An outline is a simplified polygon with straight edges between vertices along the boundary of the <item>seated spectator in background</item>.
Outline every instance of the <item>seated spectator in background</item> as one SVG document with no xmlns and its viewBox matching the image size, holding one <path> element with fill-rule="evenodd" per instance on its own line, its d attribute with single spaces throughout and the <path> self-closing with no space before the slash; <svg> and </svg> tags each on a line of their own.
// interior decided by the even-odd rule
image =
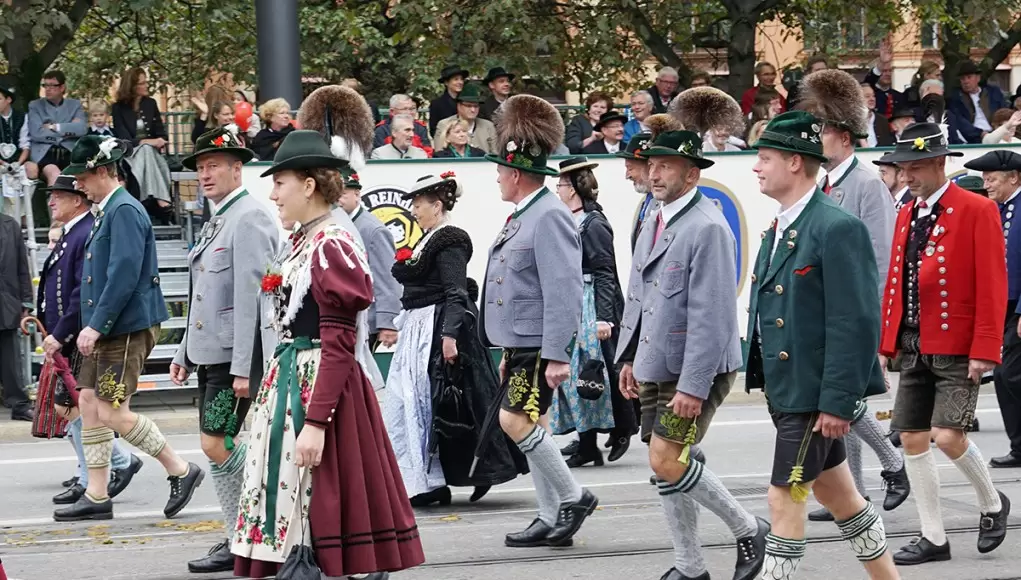
<svg viewBox="0 0 1021 580">
<path fill-rule="evenodd" d="M 248 129 L 244 132 L 249 141 L 255 137 L 261 129 L 260 119 L 253 104 L 253 112 L 249 119 Z M 247 103 L 252 104 L 244 92 L 240 90 L 234 90 L 233 95 L 233 102 L 235 109 L 241 103 Z"/>
<path fill-rule="evenodd" d="M 602 135 L 602 139 L 591 143 L 583 149 L 583 153 L 590 154 L 615 154 L 620 150 L 624 131 L 624 124 L 627 119 L 626 116 L 614 110 L 610 110 L 602 115 L 599 121 L 594 127 L 594 134 L 598 134 Z"/>
<path fill-rule="evenodd" d="M 42 84 L 45 96 L 30 102 L 28 109 L 28 130 L 31 143 L 30 158 L 35 165 L 26 167 L 29 179 L 35 179 L 41 173 L 47 185 L 52 185 L 56 178 L 70 163 L 70 153 L 78 138 L 86 134 L 87 128 L 87 118 L 79 100 L 65 97 L 65 75 L 59 71 L 49 71 L 43 75 Z"/>
<path fill-rule="evenodd" d="M 906 102 L 905 95 L 892 87 L 893 57 L 892 45 L 889 39 L 884 39 L 880 46 L 878 63 L 866 74 L 864 82 L 872 85 L 877 103 L 875 111 L 882 115 L 889 116 L 895 109 L 905 106 Z"/>
<path fill-rule="evenodd" d="M 113 109 L 114 127 L 114 136 L 131 143 L 133 147 L 125 154 L 124 161 L 130 170 L 125 176 L 125 188 L 143 204 L 155 224 L 169 225 L 174 222 L 172 203 L 170 171 L 162 152 L 166 148 L 168 135 L 157 102 L 150 96 L 148 79 L 144 70 L 136 67 L 122 75 Z"/>
<path fill-rule="evenodd" d="M 749 147 L 754 147 L 756 142 L 757 142 L 769 121 L 765 120 L 760 120 L 751 125 L 746 138 L 746 142 Z"/>
<path fill-rule="evenodd" d="M 571 154 L 580 154 L 585 147 L 602 139 L 603 135 L 593 130 L 594 126 L 599 123 L 601 116 L 613 107 L 613 100 L 607 93 L 596 91 L 589 94 L 585 101 L 585 113 L 573 116 L 565 130 L 565 138 L 564 142 Z"/>
<path fill-rule="evenodd" d="M 892 120 L 891 126 L 895 129 L 898 138 L 905 127 L 913 122 L 921 122 L 944 123 L 948 124 L 949 144 L 963 144 L 967 142 L 960 128 L 968 122 L 947 105 L 944 95 L 944 83 L 939 80 L 926 80 L 920 86 L 919 93 L 921 97 L 920 107 L 914 111 L 914 119 L 907 121 L 902 119 Z"/>
<path fill-rule="evenodd" d="M 663 67 L 658 72 L 654 85 L 646 89 L 653 99 L 653 111 L 655 114 L 666 113 L 669 103 L 675 98 L 679 91 L 679 76 L 676 70 L 671 67 Z M 612 99 L 609 103 L 609 107 L 613 107 Z M 569 142 L 568 147 L 574 152 Z"/>
<path fill-rule="evenodd" d="M 755 68 L 755 74 L 759 84 L 746 90 L 743 94 L 741 100 L 741 105 L 743 113 L 748 115 L 756 101 L 756 97 L 760 91 L 775 93 L 779 94 L 776 88 L 777 72 L 775 66 L 768 62 L 762 61 L 757 64 Z M 780 96 L 781 112 L 786 109 L 786 102 L 782 96 Z"/>
<path fill-rule="evenodd" d="M 233 102 L 233 96 L 230 90 L 220 84 L 210 86 L 206 89 L 204 97 L 201 98 L 192 94 L 191 101 L 196 110 L 195 126 L 198 126 L 201 121 L 202 131 L 197 134 L 200 135 L 207 130 L 206 126 L 208 123 L 208 130 L 211 130 L 217 126 L 215 119 L 211 121 L 209 112 L 215 103 L 222 102 Z M 195 130 L 193 126 L 193 137 Z"/>
<path fill-rule="evenodd" d="M 168 136 L 158 104 L 149 94 L 148 77 L 142 68 L 132 68 L 122 76 L 115 102 L 112 107 L 113 126 L 114 134 L 117 138 L 131 141 L 134 146 L 149 145 L 158 150 L 166 148 Z"/>
<path fill-rule="evenodd" d="M 448 65 L 441 72 L 438 82 L 446 87 L 444 92 L 430 103 L 429 112 L 429 123 L 428 127 L 430 135 L 435 135 L 437 126 L 440 121 L 457 114 L 456 99 L 461 92 L 469 75 L 469 71 L 457 65 Z"/>
<path fill-rule="evenodd" d="M 712 86 L 712 77 L 708 72 L 702 71 L 695 71 L 690 78 L 690 88 L 705 86 Z"/>
<path fill-rule="evenodd" d="M 917 110 L 909 109 L 900 109 L 894 111 L 892 116 L 888 119 L 891 132 L 895 140 L 899 139 L 902 133 L 906 127 L 916 122 L 916 116 Z"/>
<path fill-rule="evenodd" d="M 469 126 L 467 121 L 456 118 L 451 123 L 442 123 L 438 126 L 436 138 L 438 143 L 442 141 L 446 145 L 441 149 L 435 149 L 433 158 L 451 158 L 484 157 L 486 152 L 481 149 L 469 145 Z"/>
<path fill-rule="evenodd" d="M 413 129 L 414 135 L 412 145 L 422 149 L 431 155 L 433 150 L 429 131 L 427 125 L 416 118 L 418 111 L 415 101 L 409 96 L 405 94 L 397 94 L 390 97 L 388 118 L 381 121 L 376 125 L 374 136 L 373 147 L 378 148 L 391 142 L 391 123 L 393 118 L 399 115 L 411 117 L 414 121 Z"/>
<path fill-rule="evenodd" d="M 903 106 L 906 108 L 915 108 L 919 106 L 921 102 L 920 87 L 922 83 L 928 80 L 942 80 L 942 76 L 941 65 L 935 61 L 924 60 L 912 78 L 910 85 L 905 89 L 904 93 Z"/>
<path fill-rule="evenodd" d="M 630 101 L 633 118 L 624 125 L 623 143 L 629 143 L 631 137 L 642 132 L 648 132 L 648 128 L 644 125 L 644 121 L 652 114 L 653 106 L 652 96 L 646 91 L 642 90 L 637 92 L 632 95 Z"/>
<path fill-rule="evenodd" d="M 979 68 L 972 61 L 965 61 L 959 66 L 958 74 L 961 88 L 947 100 L 947 108 L 958 116 L 960 121 L 959 129 L 967 143 L 981 143 L 984 136 L 994 129 L 991 123 L 992 115 L 996 110 L 1009 107 L 1001 90 L 994 85 L 982 84 Z"/>
<path fill-rule="evenodd" d="M 868 131 L 868 136 L 862 140 L 861 146 L 872 148 L 876 147 L 894 146 L 896 141 L 890 128 L 890 122 L 886 116 L 879 114 L 875 111 L 876 103 L 876 99 L 874 90 L 870 84 L 863 82 L 860 86 L 869 111 L 869 118 L 867 119 Z"/>
<path fill-rule="evenodd" d="M 489 87 L 490 95 L 482 105 L 480 109 L 479 117 L 491 121 L 494 113 L 511 94 L 515 75 L 506 71 L 503 67 L 494 67 L 489 70 L 483 81 Z"/>
<path fill-rule="evenodd" d="M 465 121 L 469 127 L 470 145 L 489 153 L 497 153 L 497 137 L 495 125 L 490 121 L 479 118 L 480 104 L 483 100 L 478 86 L 468 83 L 457 97 L 457 115 L 441 120 L 438 124 L 434 136 L 434 144 L 436 149 L 443 149 L 447 145 L 444 136 L 447 126 L 458 120 Z"/>
<path fill-rule="evenodd" d="M 777 115 L 783 112 L 784 104 L 783 98 L 779 93 L 774 90 L 765 90 L 757 93 L 755 97 L 755 102 L 748 117 L 749 117 L 748 125 L 751 125 L 761 120 L 770 120 Z"/>
<path fill-rule="evenodd" d="M 0 186 L 2 190 L 0 197 L 0 208 L 4 214 L 11 215 L 20 221 L 20 215 L 14 215 L 17 208 L 16 198 L 31 198 L 32 183 L 27 178 L 25 165 L 28 159 L 31 145 L 26 114 L 12 109 L 16 90 L 0 85 L 0 177 Z"/>
<path fill-rule="evenodd" d="M 197 118 L 194 123 L 191 137 L 194 144 L 201 135 L 214 129 L 234 123 L 235 112 L 233 103 L 226 101 L 220 101 L 212 104 L 210 118 L 204 121 Z M 243 132 L 238 134 L 243 146 L 247 147 L 246 135 Z"/>
<path fill-rule="evenodd" d="M 996 111 L 993 115 L 993 131 L 983 137 L 983 144 L 992 145 L 1002 143 L 1017 143 L 1019 140 L 1017 134 L 1018 127 L 1021 126 L 1021 111 L 1009 108 L 1004 108 Z"/>
<path fill-rule="evenodd" d="M 362 83 L 354 78 L 345 78 L 340 84 L 357 92 L 365 97 Z M 371 101 L 366 96 L 366 101 L 372 111 L 373 121 L 376 125 L 383 120 L 377 104 Z"/>
<path fill-rule="evenodd" d="M 259 110 L 259 114 L 265 126 L 252 140 L 251 148 L 259 159 L 263 161 L 272 161 L 280 144 L 286 135 L 294 130 L 292 123 L 291 108 L 288 102 L 282 98 L 276 98 L 265 102 Z"/>
<path fill-rule="evenodd" d="M 422 149 L 413 145 L 414 133 L 414 119 L 409 115 L 399 115 L 390 119 L 391 140 L 386 144 L 373 150 L 371 154 L 371 159 L 383 159 L 387 160 L 406 159 L 426 159 L 430 156 Z"/>
<path fill-rule="evenodd" d="M 806 74 L 810 74 L 822 70 L 826 70 L 830 68 L 828 58 L 826 55 L 820 54 L 816 54 L 807 60 L 805 68 Z"/>
<path fill-rule="evenodd" d="M 726 127 L 715 127 L 705 132 L 703 136 L 703 152 L 724 152 L 741 151 L 742 147 L 733 142 L 730 129 Z"/>
<path fill-rule="evenodd" d="M 91 135 L 107 136 L 114 137 L 114 133 L 109 124 L 109 105 L 104 101 L 94 101 L 89 104 L 88 110 L 89 120 L 89 128 L 86 134 Z"/>
</svg>

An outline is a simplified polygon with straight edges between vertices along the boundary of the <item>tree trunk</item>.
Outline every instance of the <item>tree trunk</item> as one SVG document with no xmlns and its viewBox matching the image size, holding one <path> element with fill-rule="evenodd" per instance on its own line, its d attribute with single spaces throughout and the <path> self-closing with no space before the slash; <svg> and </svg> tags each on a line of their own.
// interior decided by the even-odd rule
<svg viewBox="0 0 1021 580">
<path fill-rule="evenodd" d="M 656 31 L 642 9 L 632 3 L 623 3 L 622 9 L 631 20 L 635 33 L 649 51 L 662 65 L 671 67 L 677 70 L 681 87 L 686 87 L 689 83 L 692 71 L 677 53 L 665 36 Z"/>
<path fill-rule="evenodd" d="M 960 33 L 951 25 L 943 24 L 940 28 L 940 51 L 944 62 L 943 77 L 945 88 L 945 93 L 948 97 L 959 88 L 959 79 L 957 73 L 961 64 L 970 59 L 970 44 L 966 42 Z M 947 0 L 947 13 L 953 20 L 957 20 L 956 15 L 961 13 L 962 7 L 959 0 Z"/>
<path fill-rule="evenodd" d="M 727 58 L 728 64 L 728 77 L 727 82 L 728 92 L 736 99 L 740 101 L 743 92 L 754 85 L 754 70 L 756 62 L 755 41 L 756 26 L 758 21 L 758 14 L 744 13 L 733 13 L 728 6 L 728 14 L 731 24 Z"/>
<path fill-rule="evenodd" d="M 992 75 L 999 63 L 1006 59 L 1015 46 L 1021 41 L 1021 19 L 1017 19 L 1006 32 L 1006 35 L 999 40 L 991 47 L 986 55 L 979 64 L 982 80 L 985 81 Z"/>
</svg>

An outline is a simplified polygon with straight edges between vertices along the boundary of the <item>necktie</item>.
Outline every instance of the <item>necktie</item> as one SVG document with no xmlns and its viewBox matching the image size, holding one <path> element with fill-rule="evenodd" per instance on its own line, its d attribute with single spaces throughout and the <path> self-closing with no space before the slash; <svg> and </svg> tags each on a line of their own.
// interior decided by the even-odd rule
<svg viewBox="0 0 1021 580">
<path fill-rule="evenodd" d="M 656 223 L 656 228 L 654 236 L 654 241 L 653 246 L 657 242 L 665 228 L 665 224 L 662 218 L 662 213 L 658 213 Z"/>
<path fill-rule="evenodd" d="M 824 179 L 823 192 L 827 195 L 829 195 L 832 188 L 831 187 L 830 182 L 828 178 L 828 176 L 827 175 Z"/>
<path fill-rule="evenodd" d="M 927 208 L 928 206 L 927 202 L 923 200 L 919 200 L 917 207 L 921 209 Z"/>
</svg>

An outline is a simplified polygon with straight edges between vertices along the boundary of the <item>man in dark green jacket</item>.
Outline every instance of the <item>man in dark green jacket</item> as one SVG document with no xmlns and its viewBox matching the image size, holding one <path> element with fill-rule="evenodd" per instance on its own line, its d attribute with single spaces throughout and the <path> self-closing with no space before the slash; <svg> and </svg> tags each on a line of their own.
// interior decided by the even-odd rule
<svg viewBox="0 0 1021 580">
<path fill-rule="evenodd" d="M 897 578 L 879 514 L 857 491 L 847 464 L 843 437 L 847 435 L 859 399 L 886 391 L 877 359 L 880 331 L 877 268 L 869 234 L 863 223 L 840 208 L 817 188 L 816 175 L 825 158 L 821 150 L 821 121 L 801 111 L 781 114 L 772 120 L 755 146 L 759 151 L 755 169 L 763 193 L 781 203 L 776 218 L 764 237 L 753 269 L 748 336 L 751 344 L 748 365 L 748 388 L 764 388 L 777 434 L 769 498 L 773 529 L 767 540 L 763 578 L 782 580 L 792 579 L 805 551 L 805 504 L 809 491 L 834 515 L 841 533 L 872 578 Z"/>
</svg>

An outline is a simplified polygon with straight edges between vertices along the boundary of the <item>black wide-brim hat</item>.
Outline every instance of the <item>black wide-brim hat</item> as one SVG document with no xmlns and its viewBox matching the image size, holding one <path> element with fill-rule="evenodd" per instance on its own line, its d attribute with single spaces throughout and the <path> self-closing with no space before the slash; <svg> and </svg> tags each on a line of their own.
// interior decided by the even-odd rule
<svg viewBox="0 0 1021 580">
<path fill-rule="evenodd" d="M 86 193 L 77 188 L 77 180 L 71 175 L 62 175 L 64 174 L 58 176 L 53 185 L 39 188 L 37 191 L 44 192 L 51 192 L 58 191 L 76 194 L 87 199 Z"/>
<path fill-rule="evenodd" d="M 887 152 L 880 158 L 872 161 L 872 164 L 879 166 L 895 167 L 898 165 L 894 162 L 888 161 L 888 157 L 894 152 Z"/>
<path fill-rule="evenodd" d="M 987 153 L 964 164 L 964 167 L 970 170 L 983 172 L 996 171 L 1021 171 L 1021 154 L 1006 150 L 995 150 Z"/>
<path fill-rule="evenodd" d="M 620 113 L 614 110 L 611 110 L 601 115 L 599 122 L 593 127 L 594 131 L 601 131 L 602 127 L 611 122 L 620 121 L 625 124 L 628 120 L 627 116 Z"/>
<path fill-rule="evenodd" d="M 485 77 L 482 82 L 487 84 L 501 77 L 506 77 L 512 83 L 516 77 L 515 74 L 507 72 L 503 67 L 494 67 L 488 70 L 486 77 Z"/>
<path fill-rule="evenodd" d="M 461 75 L 466 81 L 471 73 L 468 70 L 456 65 L 448 65 L 442 69 L 438 82 L 443 84 L 452 77 Z"/>
<path fill-rule="evenodd" d="M 274 158 L 274 164 L 260 175 L 264 177 L 286 170 L 306 170 L 324 168 L 341 170 L 349 165 L 347 161 L 333 155 L 323 137 L 318 131 L 304 130 L 296 130 L 289 133 L 281 143 Z"/>
<path fill-rule="evenodd" d="M 15 89 L 2 85 L 0 85 L 0 93 L 1 93 L 8 98 L 12 99 L 12 101 L 16 99 Z"/>
<path fill-rule="evenodd" d="M 947 156 L 960 157 L 964 153 L 957 151 L 951 151 L 948 147 L 948 141 L 938 124 L 926 122 L 924 123 L 916 123 L 908 126 L 897 141 L 895 150 L 884 158 L 887 162 L 900 163 Z"/>
<path fill-rule="evenodd" d="M 203 155 L 214 153 L 221 153 L 231 155 L 246 163 L 252 160 L 256 155 L 253 151 L 244 147 L 238 135 L 239 128 L 235 125 L 229 124 L 225 126 L 216 128 L 201 135 L 196 141 L 193 153 L 181 161 L 182 165 L 195 172 L 198 159 Z"/>
</svg>

